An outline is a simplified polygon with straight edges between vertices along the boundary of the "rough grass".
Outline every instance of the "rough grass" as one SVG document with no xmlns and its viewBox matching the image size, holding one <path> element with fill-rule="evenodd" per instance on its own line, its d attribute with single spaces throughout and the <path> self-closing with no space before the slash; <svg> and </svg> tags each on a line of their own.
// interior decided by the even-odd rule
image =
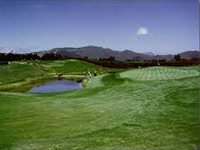
<svg viewBox="0 0 200 150">
<path fill-rule="evenodd" d="M 106 148 L 115 149 L 129 148 L 134 149 L 197 149 L 199 139 L 198 135 L 199 127 L 198 117 L 199 81 L 198 73 L 196 68 L 167 68 L 160 67 L 156 68 L 148 68 L 137 70 L 131 70 L 127 72 L 106 74 L 90 78 L 84 89 L 53 94 L 36 94 L 18 93 L 0 92 L 0 148 L 15 149 L 13 148 L 34 149 L 79 149 L 95 148 L 104 149 Z M 137 71 L 142 72 L 141 76 L 137 75 L 134 79 L 133 76 Z M 185 74 L 185 70 L 190 72 Z M 149 80 L 154 79 L 159 78 L 159 80 Z M 176 77 L 173 75 L 175 71 Z"/>
</svg>

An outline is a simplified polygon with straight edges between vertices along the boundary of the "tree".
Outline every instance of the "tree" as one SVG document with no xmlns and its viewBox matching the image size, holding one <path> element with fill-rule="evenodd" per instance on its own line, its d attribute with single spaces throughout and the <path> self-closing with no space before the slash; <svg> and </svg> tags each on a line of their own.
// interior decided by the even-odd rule
<svg viewBox="0 0 200 150">
<path fill-rule="evenodd" d="M 115 57 L 114 56 L 110 56 L 108 59 L 108 61 L 115 61 Z"/>
<path fill-rule="evenodd" d="M 180 54 L 178 54 L 174 56 L 174 60 L 176 61 L 180 61 L 181 59 Z"/>
<path fill-rule="evenodd" d="M 57 58 L 55 54 L 53 53 L 45 53 L 47 54 L 43 55 L 41 59 L 44 60 L 56 60 Z"/>
</svg>

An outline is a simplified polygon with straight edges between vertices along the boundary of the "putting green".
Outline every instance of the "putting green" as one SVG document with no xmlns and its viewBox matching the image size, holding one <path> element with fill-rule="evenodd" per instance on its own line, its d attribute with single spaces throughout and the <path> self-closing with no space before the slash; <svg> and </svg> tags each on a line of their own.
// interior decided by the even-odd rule
<svg viewBox="0 0 200 150">
<path fill-rule="evenodd" d="M 140 69 L 129 70 L 121 73 L 120 76 L 123 78 L 129 78 L 135 80 L 166 80 L 177 79 L 191 77 L 195 76 L 199 76 L 199 72 L 196 70 L 192 70 L 179 68 L 165 67 L 150 67 L 146 68 Z"/>
</svg>

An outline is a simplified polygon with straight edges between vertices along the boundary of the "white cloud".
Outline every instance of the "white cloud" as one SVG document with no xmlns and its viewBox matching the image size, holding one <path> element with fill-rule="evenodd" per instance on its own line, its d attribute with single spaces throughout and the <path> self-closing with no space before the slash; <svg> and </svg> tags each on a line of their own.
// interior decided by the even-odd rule
<svg viewBox="0 0 200 150">
<path fill-rule="evenodd" d="M 148 29 L 145 27 L 140 27 L 137 31 L 137 35 L 147 35 L 148 33 Z"/>
</svg>

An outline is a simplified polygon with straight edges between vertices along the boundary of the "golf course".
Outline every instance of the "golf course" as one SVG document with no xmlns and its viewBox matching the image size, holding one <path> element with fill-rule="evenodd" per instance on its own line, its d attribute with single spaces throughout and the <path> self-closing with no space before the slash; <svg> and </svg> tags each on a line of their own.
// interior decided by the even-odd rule
<svg viewBox="0 0 200 150">
<path fill-rule="evenodd" d="M 178 67 L 158 66 L 139 68 L 119 69 L 111 68 L 106 68 L 83 61 L 74 59 L 69 59 L 65 60 L 45 61 L 14 61 L 4 65 L 0 65 L 0 149 L 197 149 L 199 145 L 199 66 Z M 35 94 L 27 92 L 34 86 L 56 79 L 61 74 L 63 79 L 77 81 L 82 83 L 83 87 L 79 89 L 53 93 Z M 87 72 L 91 72 L 92 75 L 88 77 Z M 93 72 L 97 72 L 96 77 Z"/>
</svg>

